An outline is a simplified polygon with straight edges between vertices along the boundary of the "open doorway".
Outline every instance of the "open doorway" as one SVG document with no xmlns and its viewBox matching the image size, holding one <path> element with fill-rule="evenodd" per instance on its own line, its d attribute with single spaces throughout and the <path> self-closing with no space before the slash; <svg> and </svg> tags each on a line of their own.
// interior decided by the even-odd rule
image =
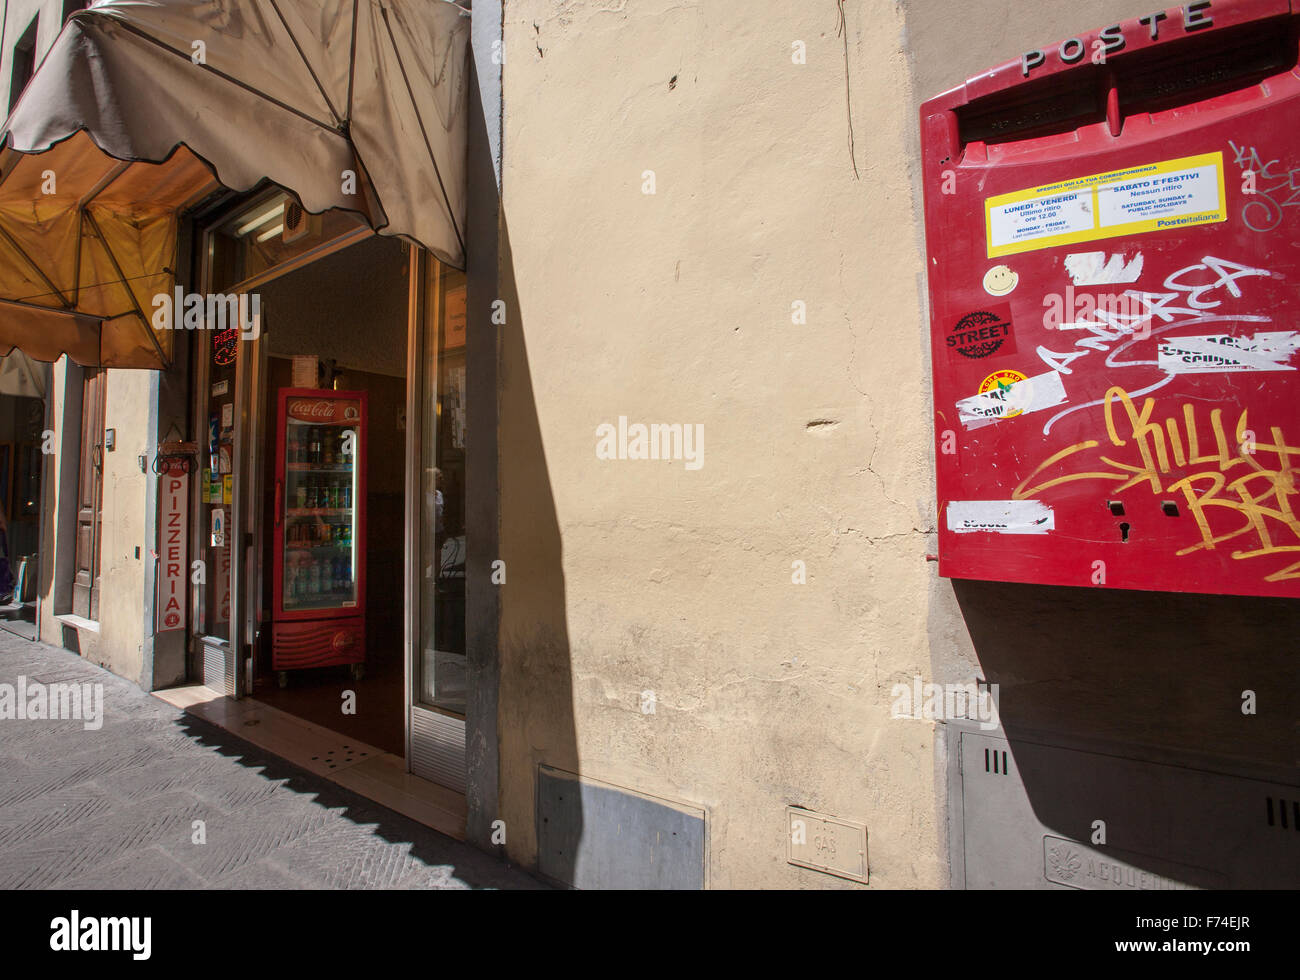
<svg viewBox="0 0 1300 980">
<path fill-rule="evenodd" d="M 305 216 L 288 195 L 272 190 L 216 209 L 203 234 L 202 282 L 210 305 L 240 309 L 206 331 L 195 357 L 195 418 L 202 459 L 192 541 L 210 574 L 195 589 L 191 675 L 216 694 L 249 701 L 248 712 L 283 720 L 300 747 L 323 737 L 360 766 L 368 745 L 408 773 L 462 794 L 465 787 L 466 629 L 465 625 L 466 495 L 465 277 L 420 249 L 374 234 L 340 211 Z"/>
<path fill-rule="evenodd" d="M 298 717 L 399 756 L 405 755 L 404 550 L 408 266 L 407 245 L 391 239 L 372 237 L 258 286 L 266 371 L 258 408 L 265 422 L 259 462 L 262 472 L 260 629 L 254 651 L 252 697 Z"/>
<path fill-rule="evenodd" d="M 34 640 L 36 635 L 36 601 L 40 536 L 42 447 L 46 413 L 45 400 L 48 367 L 15 350 L 0 359 L 0 628 Z"/>
</svg>

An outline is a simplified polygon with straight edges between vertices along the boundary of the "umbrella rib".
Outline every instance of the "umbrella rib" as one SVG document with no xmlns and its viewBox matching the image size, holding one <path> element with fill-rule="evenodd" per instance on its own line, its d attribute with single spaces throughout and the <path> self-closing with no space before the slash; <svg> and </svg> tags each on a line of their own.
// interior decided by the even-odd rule
<svg viewBox="0 0 1300 980">
<path fill-rule="evenodd" d="M 326 130 L 336 131 L 337 127 L 316 118 L 210 65 L 204 63 L 198 66 L 230 83 L 251 93 L 282 109 Z M 123 21 L 119 21 L 120 26 L 127 31 L 152 44 L 186 61 L 192 61 L 192 55 L 179 50 Z"/>
<path fill-rule="evenodd" d="M 75 259 L 74 282 L 72 304 L 74 308 L 79 302 L 82 243 L 84 224 L 84 216 L 89 205 L 96 197 L 110 186 L 132 165 L 128 162 L 120 161 L 79 201 L 78 210 L 77 248 Z"/>
<path fill-rule="evenodd" d="M 85 216 L 103 247 L 111 263 L 130 299 L 135 312 L 140 318 L 145 328 L 145 332 L 159 356 L 160 362 L 164 367 L 170 367 L 170 359 L 164 354 L 151 328 L 149 319 L 144 313 L 132 289 L 127 284 L 128 280 L 109 244 L 101 231 L 95 218 L 90 212 L 86 210 Z"/>
<path fill-rule="evenodd" d="M 0 223 L 0 235 L 26 262 L 48 288 L 53 295 L 57 296 L 63 306 L 70 309 L 72 305 L 62 291 L 54 284 L 40 267 L 4 227 Z"/>
<path fill-rule="evenodd" d="M 359 0 L 353 0 L 353 10 L 350 48 L 348 70 L 348 79 L 347 112 L 346 120 L 349 126 L 352 118 L 356 55 L 356 45 L 358 22 L 358 6 Z"/>
<path fill-rule="evenodd" d="M 114 183 L 131 165 L 131 161 L 115 161 L 114 165 L 86 194 L 79 202 L 78 207 L 83 210 L 101 193 Z"/>
<path fill-rule="evenodd" d="M 33 311 L 62 316 L 97 321 L 102 321 L 102 317 L 72 309 L 61 309 L 43 306 L 25 301 L 5 298 L 0 298 L 0 305 L 14 306 Z"/>
<path fill-rule="evenodd" d="M 393 51 L 403 78 L 429 158 L 433 166 L 436 178 L 445 203 L 450 220 L 460 248 L 464 251 L 465 245 L 449 198 L 418 107 L 409 78 L 389 22 L 386 6 L 381 5 L 380 9 Z"/>
<path fill-rule="evenodd" d="M 74 259 L 74 268 L 73 291 L 71 306 L 75 309 L 80 303 L 80 279 L 82 259 L 82 249 L 85 232 L 85 211 L 84 207 L 77 210 L 76 253 Z"/>
<path fill-rule="evenodd" d="M 339 128 L 343 121 L 312 66 L 306 56 L 294 33 L 284 17 L 276 0 L 271 0 L 271 4 L 294 45 L 304 65 L 307 69 L 321 95 L 337 122 L 335 128 Z"/>
</svg>

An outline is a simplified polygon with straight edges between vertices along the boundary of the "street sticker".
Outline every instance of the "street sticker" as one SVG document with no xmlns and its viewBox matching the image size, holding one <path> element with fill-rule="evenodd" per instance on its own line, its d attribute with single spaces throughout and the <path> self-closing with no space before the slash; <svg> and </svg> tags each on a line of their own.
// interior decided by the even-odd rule
<svg viewBox="0 0 1300 980">
<path fill-rule="evenodd" d="M 1227 221 L 1222 153 L 1215 152 L 1082 177 L 991 197 L 985 200 L 987 249 L 989 258 L 1075 243 Z"/>
<path fill-rule="evenodd" d="M 944 339 L 951 356 L 957 355 L 972 359 L 984 359 L 996 353 L 1007 354 L 1016 352 L 1010 305 L 992 305 L 982 309 L 969 312 L 959 318 Z"/>
</svg>

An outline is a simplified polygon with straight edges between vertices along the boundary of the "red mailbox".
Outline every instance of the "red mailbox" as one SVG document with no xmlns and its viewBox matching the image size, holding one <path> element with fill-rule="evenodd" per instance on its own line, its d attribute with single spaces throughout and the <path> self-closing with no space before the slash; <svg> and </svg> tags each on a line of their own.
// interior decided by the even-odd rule
<svg viewBox="0 0 1300 980">
<path fill-rule="evenodd" d="M 1099 587 L 1300 597 L 1300 194 L 1300 5 L 1283 0 L 1200 0 L 1031 51 L 923 104 L 921 125 L 931 319 L 940 573 L 950 577 Z"/>
</svg>

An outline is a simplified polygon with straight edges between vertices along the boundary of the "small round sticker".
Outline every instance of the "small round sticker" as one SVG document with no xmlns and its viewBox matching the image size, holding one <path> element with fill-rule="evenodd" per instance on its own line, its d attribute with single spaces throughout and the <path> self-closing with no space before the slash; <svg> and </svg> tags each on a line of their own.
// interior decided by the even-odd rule
<svg viewBox="0 0 1300 980">
<path fill-rule="evenodd" d="M 1018 274 L 1006 265 L 997 265 L 987 271 L 983 279 L 983 288 L 991 295 L 1001 297 L 1009 294 L 1017 287 L 1019 278 Z"/>
</svg>

